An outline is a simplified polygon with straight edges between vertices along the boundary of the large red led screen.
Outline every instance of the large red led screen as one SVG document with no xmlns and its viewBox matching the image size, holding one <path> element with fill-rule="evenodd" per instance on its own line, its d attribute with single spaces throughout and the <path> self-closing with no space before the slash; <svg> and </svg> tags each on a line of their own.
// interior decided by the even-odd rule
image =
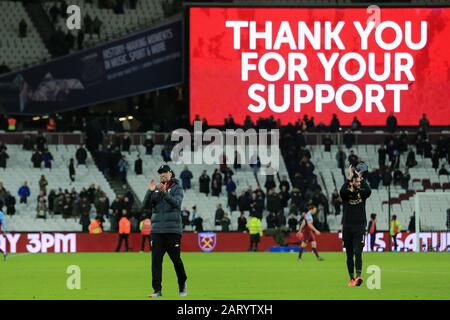
<svg viewBox="0 0 450 320">
<path fill-rule="evenodd" d="M 293 123 L 304 115 L 313 116 L 316 124 L 322 122 L 328 125 L 333 114 L 337 114 L 342 125 L 349 125 L 355 116 L 365 125 L 385 125 L 387 116 L 392 112 L 396 116 L 400 125 L 417 125 L 422 113 L 426 113 L 432 125 L 450 125 L 450 8 L 383 8 L 379 10 L 362 8 L 229 8 L 191 7 L 189 11 L 188 37 L 189 41 L 189 97 L 191 121 L 198 115 L 207 119 L 210 124 L 219 125 L 231 113 L 237 123 L 242 123 L 248 114 L 254 121 L 261 117 L 273 116 L 284 124 Z"/>
</svg>

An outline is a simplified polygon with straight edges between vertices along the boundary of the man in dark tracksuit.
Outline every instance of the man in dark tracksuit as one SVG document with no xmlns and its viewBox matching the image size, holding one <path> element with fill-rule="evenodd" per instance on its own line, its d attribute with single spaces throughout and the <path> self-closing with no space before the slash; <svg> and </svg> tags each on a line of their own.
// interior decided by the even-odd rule
<svg viewBox="0 0 450 320">
<path fill-rule="evenodd" d="M 370 197 L 371 193 L 370 187 L 364 180 L 361 173 L 356 172 L 354 167 L 350 167 L 348 172 L 347 179 L 340 191 L 340 195 L 343 201 L 342 234 L 343 243 L 346 250 L 348 271 L 350 278 L 349 286 L 359 286 L 364 282 L 361 276 L 362 268 L 362 253 L 364 246 L 364 241 L 365 229 L 367 224 L 365 206 L 366 199 Z M 355 277 L 356 270 L 356 279 Z"/>
<path fill-rule="evenodd" d="M 152 223 L 151 243 L 152 251 L 152 285 L 154 292 L 148 297 L 155 298 L 162 296 L 162 269 L 163 257 L 167 251 L 174 265 L 178 280 L 179 290 L 180 296 L 187 296 L 186 283 L 187 278 L 182 260 L 180 255 L 182 230 L 181 207 L 183 196 L 183 189 L 178 180 L 173 178 L 174 174 L 168 165 L 162 165 L 158 170 L 161 183 L 157 184 L 152 180 L 144 200 L 144 206 L 150 206 L 152 209 L 152 215 L 151 219 Z"/>
</svg>

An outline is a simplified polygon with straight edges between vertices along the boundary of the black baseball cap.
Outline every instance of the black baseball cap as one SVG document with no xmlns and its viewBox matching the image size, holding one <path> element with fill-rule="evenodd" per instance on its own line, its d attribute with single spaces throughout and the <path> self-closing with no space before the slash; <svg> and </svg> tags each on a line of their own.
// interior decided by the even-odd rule
<svg viewBox="0 0 450 320">
<path fill-rule="evenodd" d="M 173 173 L 173 172 L 169 166 L 165 164 L 163 165 L 161 165 L 158 170 L 157 169 L 158 174 L 166 172 L 170 172 Z"/>
</svg>

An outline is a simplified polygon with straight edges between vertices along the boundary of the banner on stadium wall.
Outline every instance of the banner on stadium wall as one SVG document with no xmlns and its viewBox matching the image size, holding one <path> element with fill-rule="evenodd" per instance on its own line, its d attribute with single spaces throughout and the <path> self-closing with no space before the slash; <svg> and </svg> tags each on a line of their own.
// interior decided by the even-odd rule
<svg viewBox="0 0 450 320">
<path fill-rule="evenodd" d="M 13 253 L 49 253 L 104 252 L 114 252 L 117 244 L 118 234 L 106 233 L 99 235 L 92 235 L 84 233 L 9 233 L 0 235 L 0 249 Z M 188 232 L 183 234 L 182 243 L 182 252 L 246 252 L 249 247 L 249 235 L 245 233 L 229 232 L 218 232 L 198 233 Z M 450 232 L 429 232 L 420 234 L 423 251 L 436 251 L 441 252 L 450 251 Z M 342 246 L 341 235 L 337 233 L 323 233 L 317 237 L 319 251 L 332 252 L 338 252 L 343 250 Z M 414 251 L 416 247 L 416 238 L 414 233 L 402 233 L 397 236 L 398 251 Z M 376 235 L 375 251 L 385 251 L 391 245 L 389 234 L 380 232 Z M 272 237 L 262 236 L 259 246 L 259 251 L 269 251 L 270 247 L 277 245 Z M 131 251 L 140 251 L 141 234 L 131 234 L 129 244 Z M 290 234 L 288 241 L 292 243 L 297 241 L 294 234 Z M 364 251 L 369 251 L 369 239 L 366 239 Z"/>
<path fill-rule="evenodd" d="M 189 90 L 190 116 L 192 122 L 197 114 L 207 119 L 209 124 L 220 125 L 231 113 L 236 122 L 242 124 L 246 116 L 250 116 L 255 122 L 259 117 L 280 119 L 282 124 L 293 123 L 306 114 L 314 118 L 315 124 L 322 122 L 329 126 L 333 114 L 337 115 L 342 125 L 349 125 L 355 116 L 365 125 L 385 125 L 387 116 L 392 112 L 396 116 L 399 125 L 418 125 L 422 113 L 426 113 L 432 125 L 448 125 L 450 121 L 450 43 L 447 38 L 450 33 L 450 8 L 346 8 L 288 8 L 194 7 L 188 9 L 189 28 L 187 33 L 189 49 Z"/>
<path fill-rule="evenodd" d="M 171 86 L 181 83 L 182 67 L 182 25 L 181 18 L 177 20 L 144 30 L 100 46 L 68 55 L 28 69 L 0 76 L 0 105 L 8 114 L 43 114 L 61 111 L 112 100 Z"/>
</svg>

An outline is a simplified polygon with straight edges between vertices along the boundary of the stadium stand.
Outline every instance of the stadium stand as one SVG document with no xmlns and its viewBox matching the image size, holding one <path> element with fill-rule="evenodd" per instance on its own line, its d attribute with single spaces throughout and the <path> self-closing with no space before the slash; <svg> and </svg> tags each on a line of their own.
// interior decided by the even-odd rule
<svg viewBox="0 0 450 320">
<path fill-rule="evenodd" d="M 85 34 L 84 39 L 84 46 L 87 47 L 93 46 L 102 42 L 108 41 L 152 25 L 156 22 L 161 20 L 164 16 L 162 0 L 137 0 L 135 9 L 130 8 L 128 4 L 124 5 L 122 14 L 115 13 L 113 7 L 108 8 L 104 7 L 100 8 L 99 1 L 74 0 L 69 4 L 77 5 L 81 8 L 83 29 Z M 90 27 L 91 23 L 85 23 L 88 16 L 93 22 L 97 17 L 100 22 L 99 33 L 85 29 Z M 58 2 L 46 2 L 42 4 L 51 19 L 51 7 L 58 6 Z M 54 28 L 65 28 L 66 21 L 60 14 Z M 73 30 L 72 34 L 77 37 L 79 32 L 78 30 Z"/>
<path fill-rule="evenodd" d="M 50 55 L 31 20 L 28 15 L 22 3 L 9 1 L 1 1 L 0 4 L 0 63 L 7 65 L 11 69 L 18 69 L 30 64 L 48 59 Z M 26 34 L 23 38 L 19 36 L 19 22 L 24 21 L 26 25 Z"/>
<path fill-rule="evenodd" d="M 203 193 L 199 193 L 199 178 L 203 170 L 207 171 L 208 175 L 212 174 L 219 165 L 205 165 L 193 164 L 187 166 L 193 175 L 192 183 L 192 187 L 186 191 L 182 207 L 186 207 L 189 211 L 195 205 L 203 220 L 203 226 L 205 230 L 211 230 L 220 229 L 214 226 L 214 215 L 218 204 L 221 204 L 224 209 L 231 214 L 231 221 L 230 230 L 237 230 L 237 225 L 238 211 L 231 212 L 227 207 L 227 196 L 223 186 L 221 195 L 217 197 L 211 195 L 207 196 Z M 153 155 L 145 155 L 145 148 L 142 146 L 134 146 L 138 150 L 131 151 L 131 155 L 122 153 L 127 156 L 130 163 L 134 163 L 139 153 L 143 161 L 143 175 L 136 175 L 131 169 L 128 175 L 128 182 L 141 201 L 143 202 L 150 179 L 157 179 L 157 170 L 164 162 L 161 153 L 163 146 L 158 145 L 153 148 Z M 265 178 L 260 172 L 256 177 L 248 164 L 244 164 L 240 170 L 234 170 L 233 180 L 236 182 L 236 194 L 239 195 L 250 188 L 253 190 L 260 184 L 262 189 Z M 184 168 L 184 164 L 179 164 L 169 161 L 168 163 L 174 172 L 177 178 Z M 283 158 L 280 156 L 280 165 L 279 176 L 288 176 L 286 167 Z M 266 222 L 263 218 L 263 226 L 266 227 Z M 232 169 L 232 164 L 228 164 Z M 248 211 L 245 216 L 248 217 Z"/>
<path fill-rule="evenodd" d="M 78 146 L 74 145 L 48 145 L 49 150 L 53 156 L 54 160 L 52 169 L 40 168 L 32 168 L 31 157 L 33 152 L 22 150 L 22 145 L 6 145 L 8 154 L 10 158 L 6 169 L 0 169 L 0 181 L 7 190 L 16 197 L 17 201 L 16 207 L 17 213 L 12 216 L 7 216 L 7 222 L 9 230 L 17 232 L 22 231 L 81 231 L 78 217 L 63 219 L 61 215 L 47 215 L 47 219 L 40 219 L 36 218 L 37 198 L 39 194 L 39 178 L 44 174 L 48 183 L 47 188 L 47 194 L 52 190 L 66 189 L 70 191 L 74 188 L 78 193 L 83 188 L 88 188 L 93 184 L 101 188 L 111 200 L 115 198 L 115 194 L 103 175 L 95 165 L 89 153 L 86 166 L 82 165 L 76 167 L 76 175 L 75 182 L 71 183 L 69 176 L 68 165 L 70 158 L 74 157 Z M 31 192 L 27 205 L 19 204 L 17 193 L 24 181 L 27 181 Z M 91 209 L 91 217 L 95 217 L 95 210 Z M 106 222 L 105 229 L 109 229 L 109 222 Z"/>
</svg>

